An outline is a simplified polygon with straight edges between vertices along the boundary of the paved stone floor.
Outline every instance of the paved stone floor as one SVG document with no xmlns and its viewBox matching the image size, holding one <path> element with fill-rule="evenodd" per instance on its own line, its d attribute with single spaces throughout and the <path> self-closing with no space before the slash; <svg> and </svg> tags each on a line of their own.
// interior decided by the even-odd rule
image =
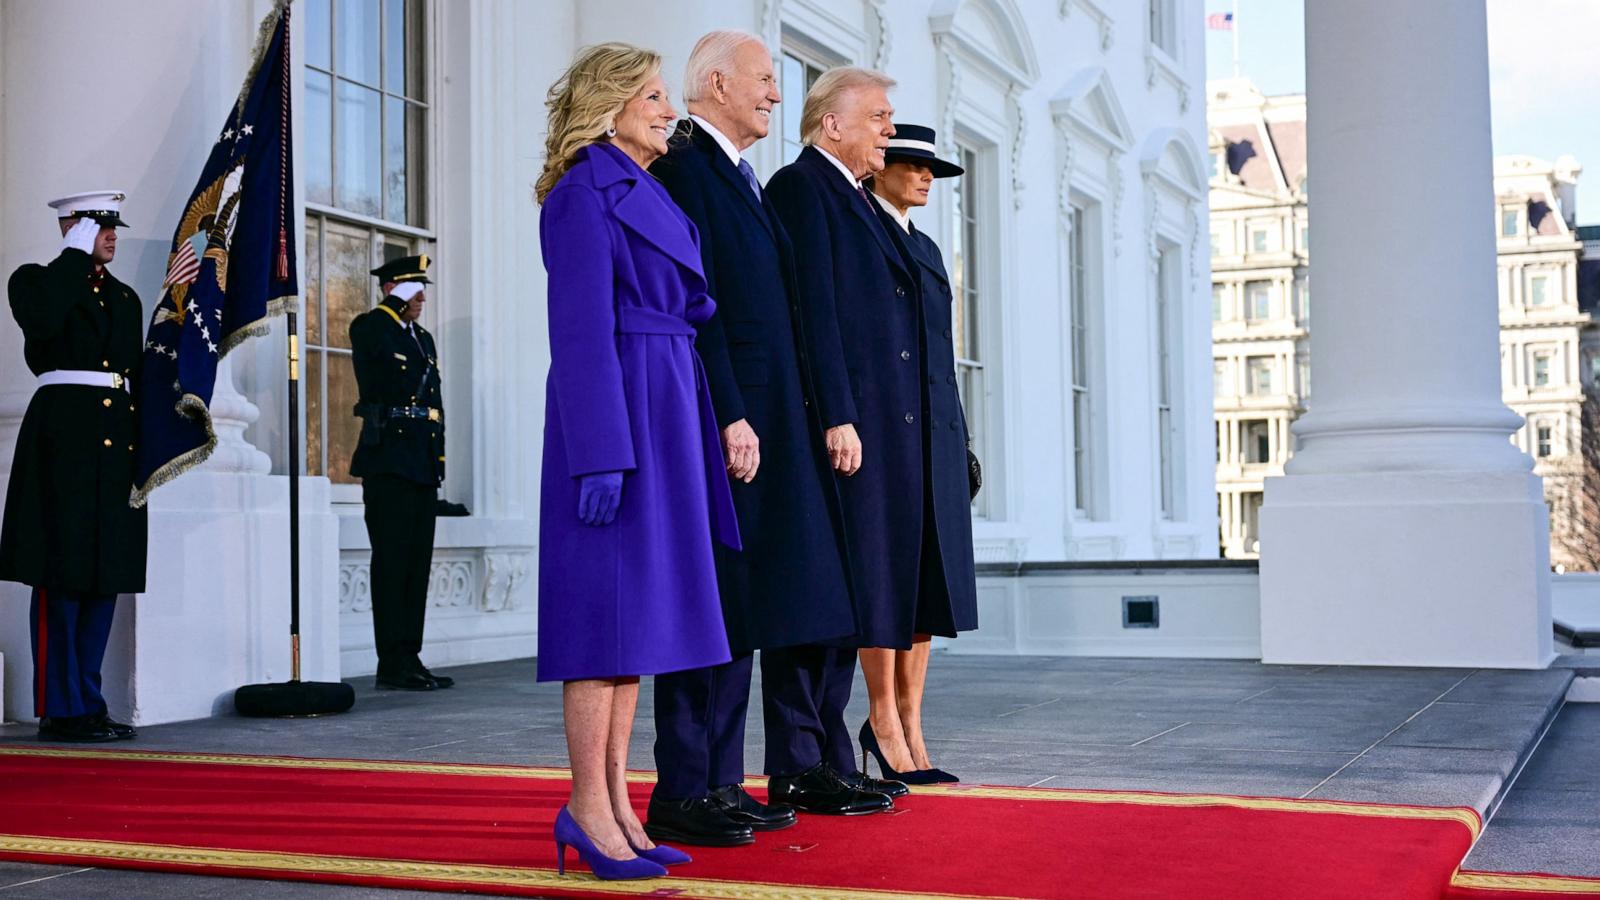
<svg viewBox="0 0 1600 900">
<path fill-rule="evenodd" d="M 1270 795 L 1491 808 L 1513 772 L 1526 765 L 1468 866 L 1478 868 L 1600 875 L 1600 706 L 1568 706 L 1550 727 L 1572 675 L 1570 671 L 1519 672 L 1278 666 L 1229 661 L 950 656 L 940 653 L 932 663 L 925 712 L 934 763 L 976 783 Z M 355 679 L 359 697 L 352 713 L 326 719 L 277 721 L 218 718 L 142 729 L 137 748 L 546 765 L 564 765 L 559 686 L 535 684 L 533 660 L 452 669 L 457 689 L 426 695 L 371 691 L 370 679 Z M 404 892 L 0 863 L 0 899 L 33 897 L 201 898 L 404 897 Z M 647 680 L 633 745 L 632 766 L 653 769 Z M 754 703 L 747 741 L 747 771 L 761 771 L 762 723 Z M 0 726 L 0 742 L 32 741 L 32 726 Z M 865 691 L 858 682 L 850 722 L 865 717 Z M 1524 753 L 1549 726 L 1549 737 L 1530 762 Z"/>
</svg>

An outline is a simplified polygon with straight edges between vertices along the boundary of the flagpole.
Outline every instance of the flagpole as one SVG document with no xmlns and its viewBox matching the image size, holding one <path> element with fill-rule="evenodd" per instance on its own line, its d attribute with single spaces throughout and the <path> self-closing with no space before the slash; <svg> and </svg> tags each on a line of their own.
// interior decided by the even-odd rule
<svg viewBox="0 0 1600 900">
<path fill-rule="evenodd" d="M 1238 10 L 1240 0 L 1234 0 L 1232 21 L 1233 55 L 1233 76 L 1235 80 L 1241 78 L 1240 65 L 1240 24 Z"/>
</svg>

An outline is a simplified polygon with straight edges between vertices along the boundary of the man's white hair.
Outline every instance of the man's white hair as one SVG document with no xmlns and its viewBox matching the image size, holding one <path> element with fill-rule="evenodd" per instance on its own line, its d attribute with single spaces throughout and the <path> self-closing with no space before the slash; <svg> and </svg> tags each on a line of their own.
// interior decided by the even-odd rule
<svg viewBox="0 0 1600 900">
<path fill-rule="evenodd" d="M 710 98 L 711 78 L 714 72 L 732 73 L 735 54 L 745 43 L 754 42 L 765 46 L 764 41 L 757 35 L 739 29 L 721 29 L 706 34 L 698 41 L 692 50 L 686 67 L 682 90 L 683 100 L 688 103 Z"/>
</svg>

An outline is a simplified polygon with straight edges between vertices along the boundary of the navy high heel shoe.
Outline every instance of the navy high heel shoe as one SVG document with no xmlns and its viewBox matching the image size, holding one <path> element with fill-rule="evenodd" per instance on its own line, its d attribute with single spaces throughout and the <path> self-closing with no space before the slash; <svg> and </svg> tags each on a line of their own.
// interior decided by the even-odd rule
<svg viewBox="0 0 1600 900">
<path fill-rule="evenodd" d="M 936 783 L 960 783 L 960 778 L 939 768 L 931 768 L 923 771 L 933 777 Z"/>
<path fill-rule="evenodd" d="M 692 857 L 685 853 L 670 846 L 659 844 L 652 848 L 644 849 L 634 845 L 630 842 L 630 846 L 639 857 L 648 860 L 664 867 L 686 864 L 692 862 Z"/>
<path fill-rule="evenodd" d="M 882 778 L 910 785 L 925 785 L 938 783 L 938 779 L 929 771 L 918 771 L 899 772 L 890 767 L 881 751 L 881 747 L 868 721 L 864 722 L 858 737 L 862 750 L 862 771 L 867 772 L 867 756 L 869 752 L 877 761 Z"/>
<path fill-rule="evenodd" d="M 595 876 L 603 880 L 620 880 L 659 877 L 666 874 L 666 867 L 643 857 L 625 860 L 612 859 L 600 851 L 571 815 L 567 807 L 563 805 L 554 823 L 554 837 L 558 851 L 558 874 L 564 874 L 566 846 L 571 845 Z"/>
</svg>

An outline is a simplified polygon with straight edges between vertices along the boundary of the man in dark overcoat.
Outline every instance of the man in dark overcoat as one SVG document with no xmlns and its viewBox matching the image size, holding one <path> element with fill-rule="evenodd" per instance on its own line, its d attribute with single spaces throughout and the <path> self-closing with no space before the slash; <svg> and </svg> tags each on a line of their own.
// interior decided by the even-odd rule
<svg viewBox="0 0 1600 900">
<path fill-rule="evenodd" d="M 25 338 L 24 356 L 39 382 L 19 429 L 0 535 L 0 578 L 33 586 L 30 615 L 39 737 L 58 741 L 97 742 L 135 737 L 134 728 L 111 719 L 103 696 L 101 669 L 118 595 L 142 593 L 146 578 L 147 514 L 130 506 L 137 447 L 137 422 L 133 388 L 142 356 L 144 312 L 138 295 L 106 270 L 116 251 L 123 192 L 93 192 L 54 201 L 63 238 L 61 252 L 49 265 L 25 264 L 9 280 L 9 302 Z"/>
<path fill-rule="evenodd" d="M 722 435 L 744 549 L 741 553 L 717 547 L 718 581 L 733 661 L 720 666 L 657 676 L 655 686 L 657 784 L 650 803 L 647 831 L 658 840 L 725 845 L 753 841 L 751 830 L 777 830 L 795 822 L 791 808 L 759 804 L 740 787 L 753 650 L 761 649 L 764 660 L 788 648 L 850 638 L 856 627 L 838 529 L 839 510 L 800 328 L 792 251 L 785 232 L 743 152 L 767 135 L 772 108 L 780 101 L 770 53 L 758 38 L 744 32 L 717 31 L 703 37 L 691 54 L 684 84 L 688 111 L 664 155 L 650 169 L 699 229 L 705 275 L 718 312 L 700 327 L 697 340 Z M 802 668 L 764 666 L 763 698 L 781 727 L 766 734 L 767 743 L 797 741 L 797 729 L 822 730 L 815 718 L 796 722 L 788 696 L 806 691 Z M 888 808 L 885 798 L 836 785 L 830 795 L 800 797 L 802 809 L 836 814 Z"/>
<path fill-rule="evenodd" d="M 887 90 L 894 82 L 879 72 L 841 67 L 819 77 L 807 98 L 801 126 L 806 146 L 795 162 L 775 173 L 766 190 L 794 244 L 804 334 L 816 382 L 817 399 L 841 496 L 858 623 L 854 647 L 911 648 L 910 607 L 916 591 L 922 529 L 922 389 L 917 281 L 893 236 L 884 229 L 860 180 L 884 168 L 884 151 L 894 131 Z M 847 778 L 859 778 L 849 728 L 842 722 L 856 661 L 854 649 L 841 650 L 828 664 L 824 760 Z M 775 790 L 785 787 L 784 779 L 774 779 Z"/>
<path fill-rule="evenodd" d="M 361 435 L 351 463 L 350 473 L 362 479 L 365 520 L 371 546 L 370 579 L 371 603 L 378 664 L 375 685 L 381 689 L 425 691 L 451 687 L 455 680 L 429 671 L 420 661 L 437 509 L 437 493 L 445 473 L 445 430 L 441 382 L 434 339 L 418 321 L 426 298 L 428 255 L 395 258 L 370 272 L 379 280 L 384 297 L 377 307 L 355 318 L 350 325 L 350 340 L 360 399 L 353 413 L 362 419 Z"/>
</svg>

